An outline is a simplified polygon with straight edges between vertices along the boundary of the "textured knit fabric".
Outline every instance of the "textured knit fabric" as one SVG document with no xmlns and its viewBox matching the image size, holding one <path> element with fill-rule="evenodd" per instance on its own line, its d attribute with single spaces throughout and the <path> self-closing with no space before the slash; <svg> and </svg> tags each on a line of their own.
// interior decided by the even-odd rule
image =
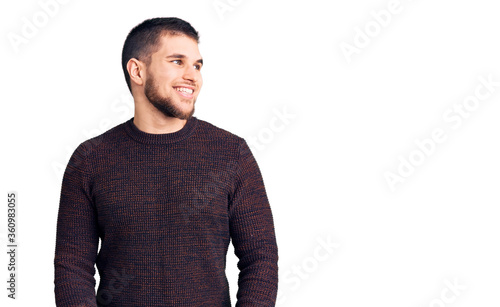
<svg viewBox="0 0 500 307">
<path fill-rule="evenodd" d="M 245 140 L 240 137 L 195 117 L 191 117 L 180 131 L 164 134 L 151 134 L 139 130 L 131 119 L 98 136 L 81 143 L 70 158 L 63 177 L 59 208 L 55 254 L 55 296 L 57 306 L 159 306 L 214 307 L 231 306 L 228 283 L 225 272 L 227 248 L 231 240 L 238 260 L 239 275 L 236 306 L 275 306 L 278 277 L 278 255 L 272 214 L 260 170 Z M 96 293 L 95 265 L 101 279 Z"/>
</svg>

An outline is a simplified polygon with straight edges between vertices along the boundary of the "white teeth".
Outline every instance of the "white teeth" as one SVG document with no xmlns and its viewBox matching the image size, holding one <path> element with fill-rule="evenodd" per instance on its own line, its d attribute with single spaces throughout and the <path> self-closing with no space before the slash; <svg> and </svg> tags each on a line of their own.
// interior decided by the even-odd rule
<svg viewBox="0 0 500 307">
<path fill-rule="evenodd" d="M 193 90 L 191 89 L 180 87 L 176 88 L 174 88 L 178 91 L 187 93 L 192 94 L 193 92 Z"/>
</svg>

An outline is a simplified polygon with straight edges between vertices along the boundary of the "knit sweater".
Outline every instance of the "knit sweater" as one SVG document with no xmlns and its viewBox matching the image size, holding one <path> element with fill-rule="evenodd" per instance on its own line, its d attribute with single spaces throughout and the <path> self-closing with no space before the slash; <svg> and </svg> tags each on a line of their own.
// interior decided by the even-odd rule
<svg viewBox="0 0 500 307">
<path fill-rule="evenodd" d="M 245 140 L 238 136 L 193 116 L 179 131 L 163 134 L 152 134 L 139 130 L 131 119 L 118 125 L 98 136 L 81 143 L 72 154 L 63 176 L 58 215 L 54 264 L 55 268 L 55 297 L 57 306 L 121 306 L 137 306 L 214 307 L 231 306 L 228 283 L 225 272 L 228 245 L 232 240 L 239 270 L 236 306 L 275 306 L 278 276 L 278 256 L 273 219 L 261 172 Z M 95 265 L 101 279 L 96 293 Z"/>
</svg>

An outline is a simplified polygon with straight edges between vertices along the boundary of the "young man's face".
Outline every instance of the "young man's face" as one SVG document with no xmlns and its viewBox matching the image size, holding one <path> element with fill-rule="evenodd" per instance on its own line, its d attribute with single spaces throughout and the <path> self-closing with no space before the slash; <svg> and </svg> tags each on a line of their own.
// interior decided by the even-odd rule
<svg viewBox="0 0 500 307">
<path fill-rule="evenodd" d="M 189 119 L 194 112 L 194 105 L 202 85 L 202 79 L 200 71 L 202 64 L 202 58 L 199 51 L 197 42 L 193 39 L 184 35 L 164 35 L 160 40 L 160 46 L 159 50 L 151 55 L 151 62 L 147 69 L 147 75 L 144 88 L 146 96 L 151 103 L 166 116 L 184 119 Z"/>
</svg>

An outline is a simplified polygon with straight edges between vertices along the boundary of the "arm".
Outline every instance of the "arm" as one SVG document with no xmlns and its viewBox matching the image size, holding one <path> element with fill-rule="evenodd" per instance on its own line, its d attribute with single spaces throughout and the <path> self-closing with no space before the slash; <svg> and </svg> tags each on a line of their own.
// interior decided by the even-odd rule
<svg viewBox="0 0 500 307">
<path fill-rule="evenodd" d="M 96 281 L 94 277 L 95 271 L 94 265 L 96 260 L 99 239 L 97 225 L 95 208 L 90 196 L 88 180 L 88 174 L 86 170 L 86 158 L 89 152 L 83 142 L 75 151 L 71 157 L 64 174 L 61 191 L 57 225 L 56 245 L 54 262 L 55 274 L 55 298 L 57 307 L 96 307 L 95 286 Z"/>
<path fill-rule="evenodd" d="M 239 147 L 240 154 L 236 171 L 236 178 L 235 187 L 230 198 L 229 208 L 230 230 L 235 253 L 239 260 L 237 265 L 240 271 L 238 281 L 238 287 L 236 307 L 253 306 L 275 306 L 278 283 L 278 254 L 272 214 L 260 170 L 246 142 L 243 138 Z"/>
</svg>

